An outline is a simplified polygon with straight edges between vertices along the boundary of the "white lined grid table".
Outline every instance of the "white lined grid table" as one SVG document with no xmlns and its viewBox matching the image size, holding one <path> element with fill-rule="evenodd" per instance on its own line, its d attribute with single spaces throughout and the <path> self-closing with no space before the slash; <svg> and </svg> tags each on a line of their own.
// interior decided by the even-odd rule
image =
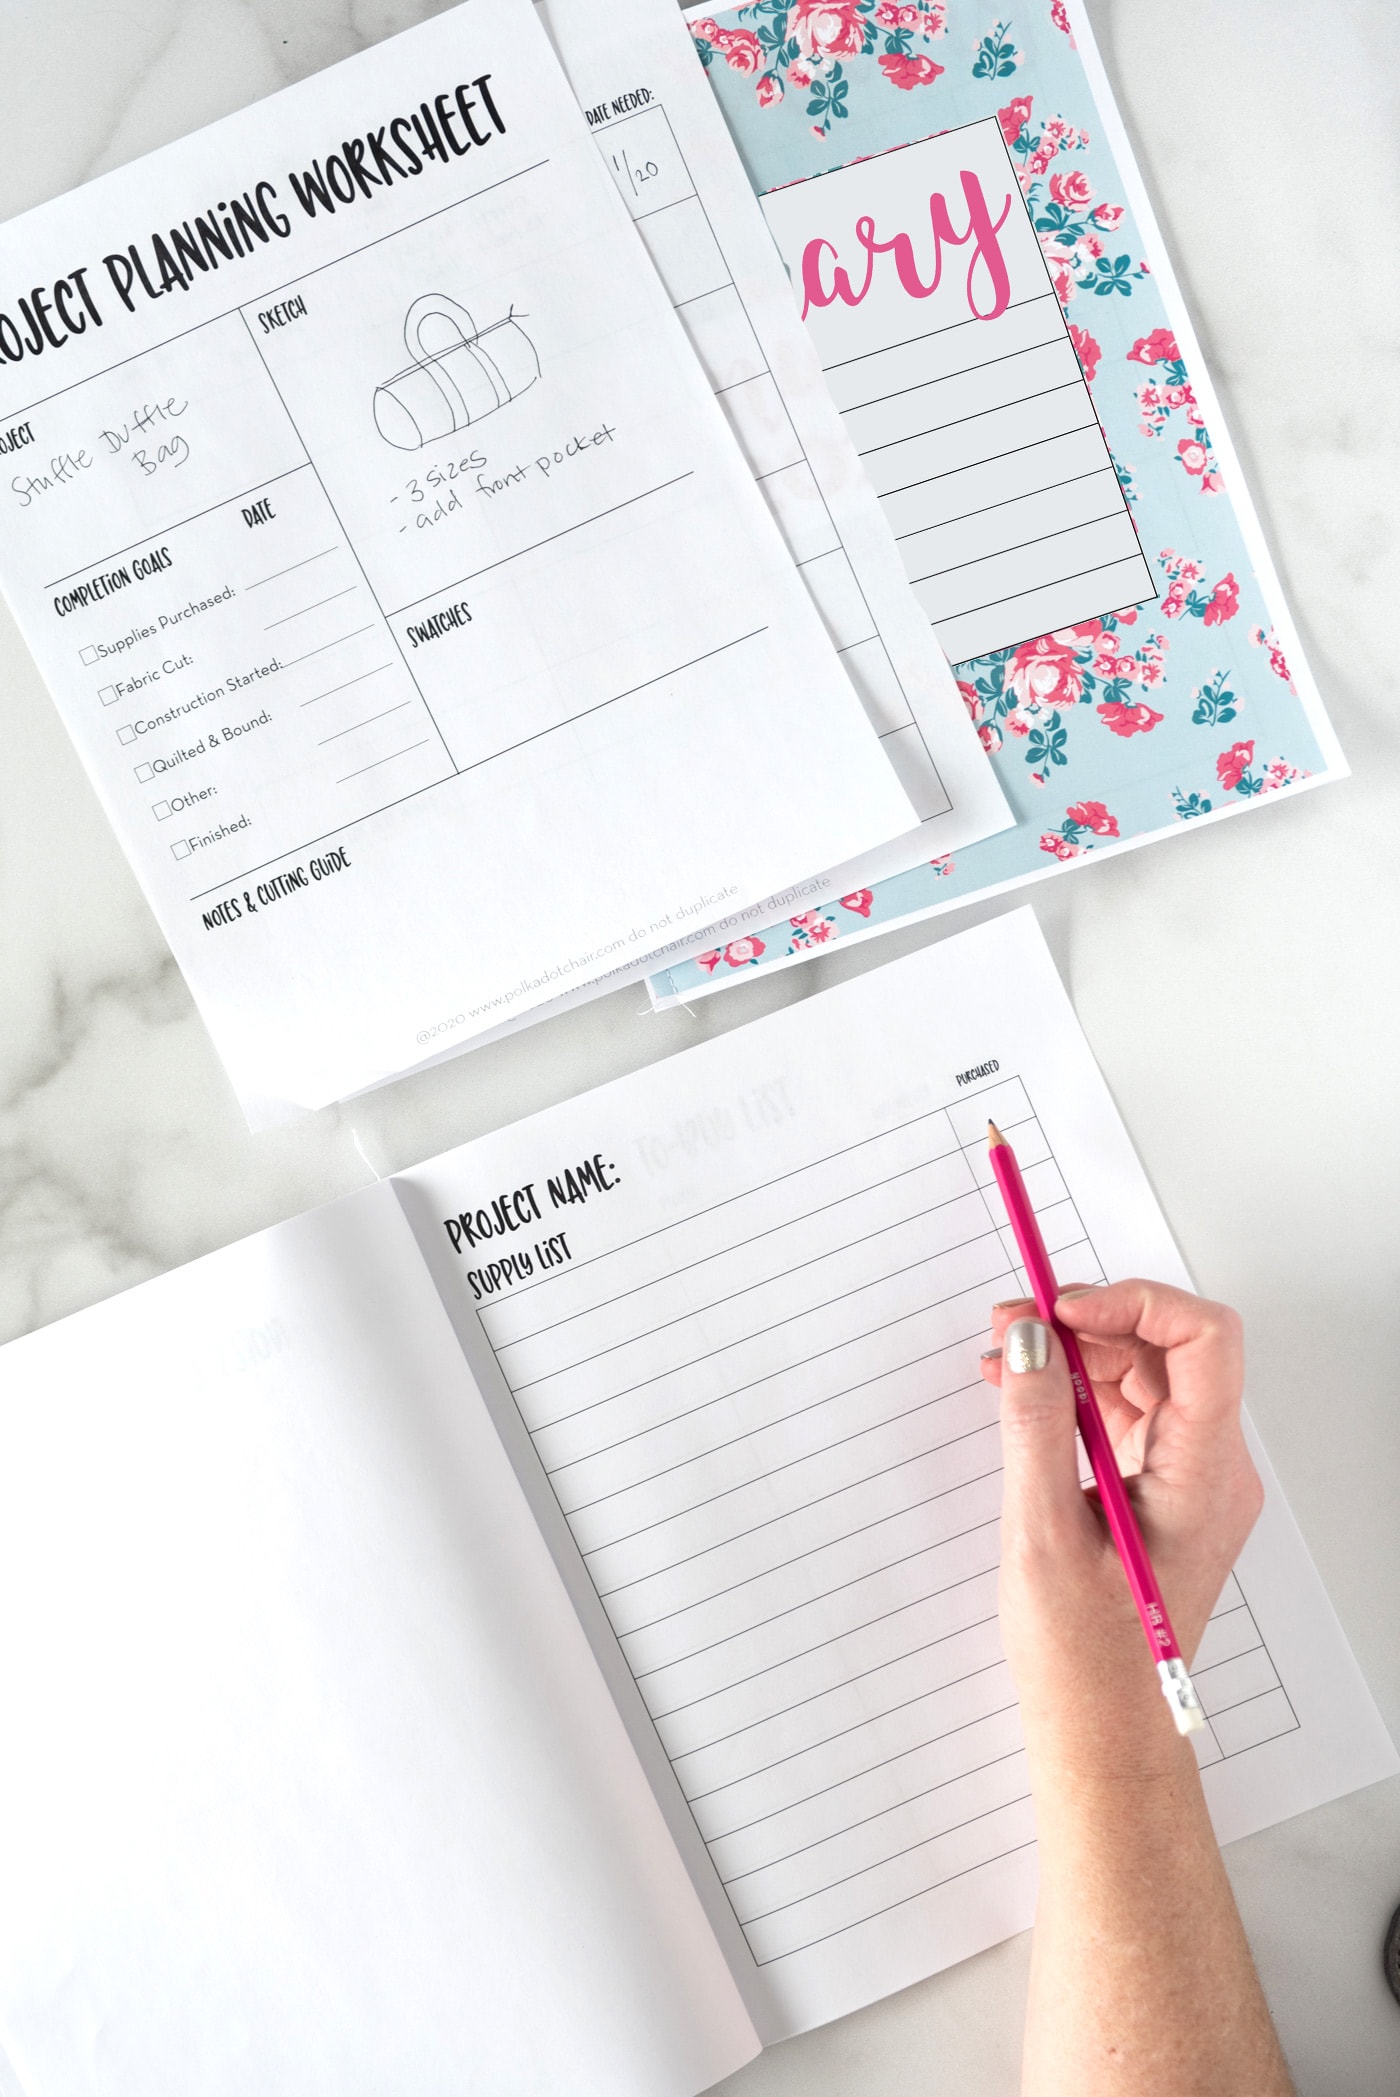
<svg viewBox="0 0 1400 2097">
<path fill-rule="evenodd" d="M 593 130 L 612 174 L 835 647 L 922 821 L 944 812 L 952 805 L 938 770 L 762 347 L 710 216 L 662 103 L 593 123 Z"/>
</svg>

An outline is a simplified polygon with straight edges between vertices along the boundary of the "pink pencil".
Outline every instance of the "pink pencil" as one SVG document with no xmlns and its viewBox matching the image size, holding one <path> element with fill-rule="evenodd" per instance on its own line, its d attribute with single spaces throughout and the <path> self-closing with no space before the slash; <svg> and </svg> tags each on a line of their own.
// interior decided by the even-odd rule
<svg viewBox="0 0 1400 2097">
<path fill-rule="evenodd" d="M 1123 1567 L 1178 1732 L 1184 1735 L 1204 1727 L 1204 1714 L 1181 1653 L 1075 1335 L 1053 1315 L 1059 1289 L 1014 1151 L 994 1123 L 989 1122 L 989 1156 L 1040 1317 L 1058 1333 L 1063 1346 L 1074 1392 L 1078 1426 L 1091 1465 L 1103 1510 Z"/>
</svg>

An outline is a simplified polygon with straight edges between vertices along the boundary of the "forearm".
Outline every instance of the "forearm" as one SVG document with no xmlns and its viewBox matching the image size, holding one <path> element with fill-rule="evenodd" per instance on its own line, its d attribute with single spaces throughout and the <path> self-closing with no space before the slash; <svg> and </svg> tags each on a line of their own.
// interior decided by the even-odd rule
<svg viewBox="0 0 1400 2097">
<path fill-rule="evenodd" d="M 1024 2097 L 1241 2097 L 1291 2097 L 1293 2087 L 1274 2032 L 1211 1826 L 1190 1744 L 1169 1733 L 1161 1710 L 1116 1713 L 1113 1764 L 1084 1752 L 1084 1740 L 1033 1736 L 1030 1745 L 1040 1842 L 1041 1892 L 1035 1931 L 1023 2083 Z M 1132 1760 L 1135 1742 L 1151 1744 Z M 1157 1697 L 1150 1676 L 1144 1694 Z"/>
</svg>

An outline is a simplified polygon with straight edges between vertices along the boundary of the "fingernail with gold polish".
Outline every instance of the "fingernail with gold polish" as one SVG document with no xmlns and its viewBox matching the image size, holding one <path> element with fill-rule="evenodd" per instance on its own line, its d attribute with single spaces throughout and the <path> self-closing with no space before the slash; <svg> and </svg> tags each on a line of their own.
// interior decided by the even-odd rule
<svg viewBox="0 0 1400 2097">
<path fill-rule="evenodd" d="M 1010 1324 L 1004 1337 L 1004 1364 L 1014 1375 L 1042 1372 L 1050 1359 L 1050 1332 L 1046 1325 L 1035 1319 L 1020 1319 Z"/>
<path fill-rule="evenodd" d="M 982 1353 L 980 1357 L 981 1361 L 986 1362 L 1000 1361 L 1004 1355 L 1001 1347 L 995 1347 Z"/>
</svg>

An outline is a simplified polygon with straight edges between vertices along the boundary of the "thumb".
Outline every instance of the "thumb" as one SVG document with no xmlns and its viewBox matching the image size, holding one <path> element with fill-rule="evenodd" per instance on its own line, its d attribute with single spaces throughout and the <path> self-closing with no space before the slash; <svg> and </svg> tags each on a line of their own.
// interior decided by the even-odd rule
<svg viewBox="0 0 1400 2097">
<path fill-rule="evenodd" d="M 1091 1520 L 1079 1479 L 1074 1396 L 1061 1342 L 1050 1326 L 1035 1318 L 1021 1318 L 1008 1325 L 1003 1336 L 1000 1386 L 1004 1476 L 1003 1529 L 1005 1539 L 1032 1545 L 1052 1545 L 1082 1531 Z"/>
</svg>

